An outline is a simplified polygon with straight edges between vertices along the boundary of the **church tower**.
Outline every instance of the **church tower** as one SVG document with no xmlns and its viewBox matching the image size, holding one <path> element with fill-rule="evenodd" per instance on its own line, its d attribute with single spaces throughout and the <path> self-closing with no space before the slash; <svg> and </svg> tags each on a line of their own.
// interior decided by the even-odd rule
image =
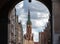
<svg viewBox="0 0 60 44">
<path fill-rule="evenodd" d="M 32 28 L 32 24 L 30 18 L 30 10 L 28 8 L 28 17 L 26 29 L 26 34 L 24 36 L 24 40 L 25 38 L 24 43 L 25 44 L 33 44 L 34 43 L 33 40 Z"/>
<path fill-rule="evenodd" d="M 29 40 L 33 40 L 32 29 L 32 24 L 30 18 L 30 10 L 28 8 L 28 15 L 27 26 L 26 35 L 25 39 Z"/>
<path fill-rule="evenodd" d="M 27 37 L 28 40 L 33 40 L 32 31 L 32 24 L 30 18 L 30 11 L 28 9 L 28 15 L 27 26 L 27 31 L 26 29 L 27 33 L 26 31 Z"/>
</svg>

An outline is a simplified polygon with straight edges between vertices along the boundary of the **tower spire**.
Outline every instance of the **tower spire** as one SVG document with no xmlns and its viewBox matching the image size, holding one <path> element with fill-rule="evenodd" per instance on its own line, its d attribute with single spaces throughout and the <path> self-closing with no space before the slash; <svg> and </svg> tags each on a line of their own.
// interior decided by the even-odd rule
<svg viewBox="0 0 60 44">
<path fill-rule="evenodd" d="M 30 21 L 30 12 L 28 8 L 28 21 Z"/>
<path fill-rule="evenodd" d="M 27 24 L 31 24 L 30 15 L 30 11 L 28 7 L 28 19 Z"/>
</svg>

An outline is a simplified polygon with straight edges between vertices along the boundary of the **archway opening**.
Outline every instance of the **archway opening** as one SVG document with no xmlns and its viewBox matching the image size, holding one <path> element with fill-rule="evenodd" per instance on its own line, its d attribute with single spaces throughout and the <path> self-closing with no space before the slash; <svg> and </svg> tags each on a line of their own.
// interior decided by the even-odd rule
<svg viewBox="0 0 60 44">
<path fill-rule="evenodd" d="M 27 22 L 27 17 L 28 17 L 28 7 L 30 11 L 31 21 L 32 22 L 32 32 L 36 34 L 34 35 L 35 37 L 34 37 L 34 42 L 38 42 L 39 41 L 39 42 L 42 43 L 40 42 L 41 40 L 39 41 L 39 38 L 40 36 L 38 36 L 38 32 L 40 32 L 40 34 L 39 35 L 41 35 L 41 32 L 47 33 L 45 31 L 48 28 L 49 30 L 50 28 L 47 27 L 50 26 L 50 24 L 48 25 L 49 22 L 50 13 L 47 7 L 43 4 L 41 2 L 33 0 L 31 3 L 28 3 L 28 2 L 27 3 L 23 1 L 16 5 L 16 7 L 15 7 L 16 9 L 15 10 L 16 10 L 16 14 L 18 16 L 18 22 L 22 21 L 23 31 L 24 31 L 23 36 L 26 33 L 26 22 Z M 41 36 L 47 36 L 45 34 Z M 24 4 L 28 4 L 28 5 L 24 5 Z M 41 9 L 37 9 L 41 7 Z M 36 38 L 37 35 L 38 37 Z M 35 1 L 34 3 L 33 1 Z M 25 3 L 23 4 L 23 3 Z M 29 5 L 29 4 L 31 4 Z M 45 40 L 45 38 L 44 39 Z M 44 43 L 46 43 L 44 42 Z M 20 9 L 20 10 L 19 10 Z M 13 12 L 12 12 L 13 13 Z M 41 39 L 41 38 L 40 38 Z"/>
</svg>

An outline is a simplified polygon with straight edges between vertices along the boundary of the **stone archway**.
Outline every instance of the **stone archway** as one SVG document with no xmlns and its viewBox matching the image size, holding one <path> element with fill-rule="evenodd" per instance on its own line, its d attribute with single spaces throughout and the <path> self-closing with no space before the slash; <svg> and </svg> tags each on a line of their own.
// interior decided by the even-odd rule
<svg viewBox="0 0 60 44">
<path fill-rule="evenodd" d="M 51 19 L 49 20 L 51 25 L 51 28 L 52 26 L 51 22 L 52 24 L 52 11 L 49 9 L 52 9 L 50 7 L 46 5 L 46 6 L 50 8 L 48 8 L 50 11 L 51 16 L 50 17 Z M 18 2 L 14 3 L 11 7 L 10 10 L 14 9 L 13 8 L 17 3 Z M 41 2 L 43 3 L 45 1 Z M 50 6 L 52 7 L 51 4 Z M 52 28 L 51 29 L 52 32 Z M 45 4 L 46 3 L 44 3 L 44 4 Z M 51 39 L 51 41 L 52 41 L 52 40 Z"/>
<path fill-rule="evenodd" d="M 1 44 L 5 44 L 6 43 L 7 44 L 7 31 L 8 29 L 7 29 L 7 23 L 8 23 L 8 11 L 11 10 L 14 6 L 13 5 L 17 4 L 18 2 L 20 2 L 21 0 L 3 0 L 2 1 L 0 0 L 0 24 L 1 26 L 0 26 L 0 34 L 1 36 L 0 36 L 0 42 Z M 60 19 L 60 0 L 38 0 L 44 3 L 49 8 L 51 15 L 53 14 L 53 16 L 51 18 L 53 17 L 53 21 L 51 20 L 54 24 L 51 25 L 52 26 L 53 25 L 53 29 L 55 29 L 53 30 L 53 35 L 54 37 L 53 37 L 53 42 L 54 42 L 54 44 L 56 44 L 57 39 L 59 36 L 60 35 L 60 27 L 59 26 L 60 26 L 60 21 L 59 20 Z M 55 32 L 54 31 L 55 30 Z M 12 6 L 12 7 L 11 6 Z M 11 8 L 11 9 L 10 8 Z"/>
<path fill-rule="evenodd" d="M 1 30 L 2 30 L 1 34 L 3 34 L 1 37 L 2 39 L 0 39 L 3 41 L 3 39 L 4 38 L 4 42 L 5 43 L 2 42 L 0 43 L 3 43 L 3 44 L 6 43 L 7 44 L 7 40 L 6 40 L 8 36 L 7 35 L 8 30 L 7 32 L 8 28 L 7 30 L 8 18 L 8 13 L 11 9 L 12 11 L 12 8 L 19 2 L 23 0 L 13 0 L 15 1 L 10 0 L 9 1 L 5 1 L 7 2 L 1 7 L 0 11 L 1 13 L 0 12 L 1 16 L 1 26 L 2 24 Z M 48 8 L 52 16 L 52 2 L 49 0 L 38 0 L 41 2 L 45 4 Z M 3 35 L 5 36 L 3 38 L 2 37 Z M 51 19 L 51 21 L 52 21 L 52 20 Z M 4 22 L 4 23 L 3 24 L 3 22 Z M 5 37 L 6 37 L 6 38 L 5 39 Z"/>
</svg>

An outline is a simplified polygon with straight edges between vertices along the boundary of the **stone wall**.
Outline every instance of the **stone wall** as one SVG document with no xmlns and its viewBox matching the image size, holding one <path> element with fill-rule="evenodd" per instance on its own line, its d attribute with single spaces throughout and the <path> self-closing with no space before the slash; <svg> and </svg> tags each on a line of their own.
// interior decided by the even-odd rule
<svg viewBox="0 0 60 44">
<path fill-rule="evenodd" d="M 9 12 L 9 16 L 8 17 L 10 21 L 10 23 L 8 25 L 8 44 L 15 44 L 15 8 L 13 8 L 13 10 Z"/>
<path fill-rule="evenodd" d="M 53 44 L 58 44 L 58 39 L 60 35 L 60 0 L 52 0 L 52 9 L 53 21 L 53 29 L 52 33 L 53 31 L 53 37 L 52 35 L 53 39 Z"/>
</svg>

